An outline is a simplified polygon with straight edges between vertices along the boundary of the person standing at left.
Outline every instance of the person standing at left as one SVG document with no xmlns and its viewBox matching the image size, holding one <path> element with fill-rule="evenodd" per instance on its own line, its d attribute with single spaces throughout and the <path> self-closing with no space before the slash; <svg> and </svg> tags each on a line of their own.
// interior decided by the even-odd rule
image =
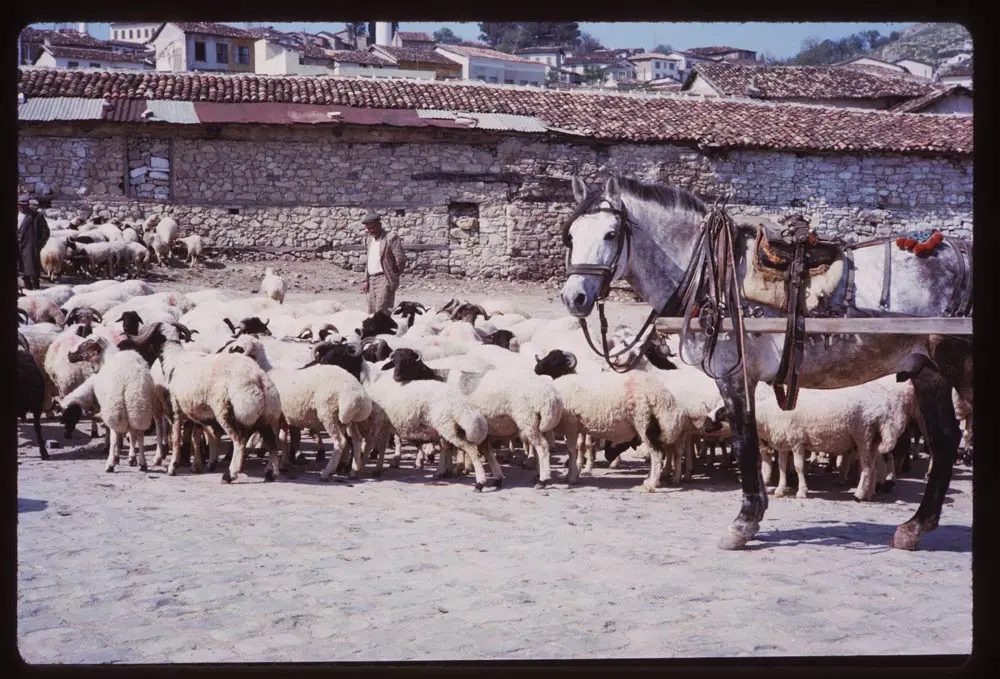
<svg viewBox="0 0 1000 679">
<path fill-rule="evenodd" d="M 45 217 L 37 208 L 37 203 L 24 194 L 18 197 L 18 226 L 17 230 L 19 250 L 19 272 L 24 282 L 24 288 L 32 290 L 39 289 L 42 269 L 41 264 L 40 253 L 49 237 L 49 228 Z"/>
<path fill-rule="evenodd" d="M 390 312 L 394 304 L 395 293 L 400 283 L 400 275 L 407 263 L 398 234 L 383 229 L 380 215 L 370 211 L 362 221 L 368 236 L 365 278 L 362 288 L 367 297 L 368 313 L 373 314 L 379 311 Z"/>
</svg>

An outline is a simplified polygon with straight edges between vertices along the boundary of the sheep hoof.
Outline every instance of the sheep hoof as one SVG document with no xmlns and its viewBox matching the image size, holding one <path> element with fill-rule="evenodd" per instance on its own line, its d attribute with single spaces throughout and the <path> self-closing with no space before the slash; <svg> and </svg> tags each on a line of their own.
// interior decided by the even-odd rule
<svg viewBox="0 0 1000 679">
<path fill-rule="evenodd" d="M 266 453 L 267 452 L 262 449 L 260 450 L 255 451 L 255 454 L 258 459 L 262 459 L 265 457 Z"/>
<path fill-rule="evenodd" d="M 175 476 L 176 474 L 176 468 L 173 464 L 168 466 L 167 475 L 170 476 Z"/>
<path fill-rule="evenodd" d="M 331 479 L 331 475 L 322 473 L 319 476 L 319 480 L 323 482 L 329 482 Z"/>
<path fill-rule="evenodd" d="M 275 472 L 271 469 L 267 469 L 264 475 L 264 482 L 271 482 L 275 481 L 276 477 Z"/>
<path fill-rule="evenodd" d="M 547 479 L 543 481 L 536 477 L 534 487 L 536 489 L 546 489 L 551 483 L 551 479 Z"/>
<path fill-rule="evenodd" d="M 200 466 L 196 466 L 192 465 L 191 469 L 192 473 L 197 474 L 202 474 L 204 469 Z"/>
<path fill-rule="evenodd" d="M 484 487 L 484 483 L 476 482 L 474 488 L 474 492 L 479 492 L 481 493 Z"/>
<path fill-rule="evenodd" d="M 894 485 L 894 481 L 890 480 L 881 485 L 881 491 L 886 493 L 890 493 L 893 489 Z"/>
<path fill-rule="evenodd" d="M 40 452 L 40 456 L 42 460 L 49 460 L 50 458 L 49 454 L 46 451 L 42 450 Z"/>
<path fill-rule="evenodd" d="M 398 459 L 392 459 L 389 463 L 390 468 L 397 469 L 400 467 L 401 461 Z M 421 467 L 423 466 L 422 464 Z"/>
<path fill-rule="evenodd" d="M 784 497 L 788 495 L 788 489 L 784 487 L 779 487 L 773 492 L 773 496 L 777 498 L 780 497 Z"/>
<path fill-rule="evenodd" d="M 306 459 L 305 455 L 300 452 L 295 457 L 293 460 L 293 464 L 305 464 L 307 460 Z"/>
<path fill-rule="evenodd" d="M 136 467 L 138 463 L 137 459 L 133 458 L 128 458 L 128 463 L 130 467 Z"/>
<path fill-rule="evenodd" d="M 147 464 L 146 466 L 145 464 L 139 466 L 139 471 L 142 472 L 147 472 L 148 470 Z"/>
<path fill-rule="evenodd" d="M 230 474 L 230 472 L 227 468 L 223 473 L 220 480 L 224 483 L 231 483 L 233 479 Z"/>
<path fill-rule="evenodd" d="M 107 466 L 105 471 L 108 473 L 113 473 L 115 470 L 114 465 L 110 465 L 108 466 Z"/>
<path fill-rule="evenodd" d="M 656 486 L 652 484 L 644 483 L 639 486 L 635 488 L 635 492 L 646 493 L 650 493 L 655 492 Z"/>
<path fill-rule="evenodd" d="M 486 486 L 490 487 L 494 487 L 499 491 L 502 487 L 503 477 L 498 478 L 488 479 L 486 482 Z"/>
</svg>

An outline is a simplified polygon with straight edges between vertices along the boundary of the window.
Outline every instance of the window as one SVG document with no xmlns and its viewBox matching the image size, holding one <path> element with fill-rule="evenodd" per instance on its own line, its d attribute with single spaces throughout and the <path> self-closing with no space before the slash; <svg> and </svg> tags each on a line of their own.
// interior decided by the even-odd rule
<svg viewBox="0 0 1000 679">
<path fill-rule="evenodd" d="M 151 36 L 151 30 L 150 28 L 146 28 L 145 31 L 145 37 L 147 37 L 147 38 Z"/>
<path fill-rule="evenodd" d="M 522 86 L 530 84 L 525 80 L 520 80 L 519 83 L 519 85 L 523 85 Z"/>
<path fill-rule="evenodd" d="M 75 61 L 70 61 L 68 62 L 67 63 L 67 68 L 78 68 L 79 66 L 79 62 Z"/>
<path fill-rule="evenodd" d="M 207 60 L 206 53 L 206 43 L 201 41 L 194 41 L 194 57 L 195 61 L 205 62 Z"/>
<path fill-rule="evenodd" d="M 111 32 L 112 34 L 112 39 L 118 39 L 118 31 L 113 29 Z"/>
<path fill-rule="evenodd" d="M 498 78 L 496 76 L 492 76 L 489 78 L 489 82 L 493 83 L 497 83 L 498 82 Z"/>
<path fill-rule="evenodd" d="M 506 84 L 514 84 L 514 80 L 512 79 L 505 79 L 504 82 Z"/>
<path fill-rule="evenodd" d="M 216 43 L 216 63 L 223 64 L 229 64 L 229 45 L 221 43 Z"/>
<path fill-rule="evenodd" d="M 661 62 L 659 61 L 655 61 L 654 64 L 655 69 L 660 69 L 661 67 Z"/>
<path fill-rule="evenodd" d="M 245 46 L 241 45 L 236 48 L 237 63 L 239 64 L 250 65 L 250 50 L 249 46 Z"/>
<path fill-rule="evenodd" d="M 486 80 L 485 76 L 481 75 L 477 77 L 477 80 L 485 82 Z"/>
<path fill-rule="evenodd" d="M 91 62 L 89 64 L 89 67 L 94 68 L 101 68 L 101 63 Z"/>
</svg>

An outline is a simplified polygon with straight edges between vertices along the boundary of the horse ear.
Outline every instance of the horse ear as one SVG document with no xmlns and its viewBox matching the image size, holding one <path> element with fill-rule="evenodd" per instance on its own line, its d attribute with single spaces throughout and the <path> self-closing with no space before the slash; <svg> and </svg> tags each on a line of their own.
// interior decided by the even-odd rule
<svg viewBox="0 0 1000 679">
<path fill-rule="evenodd" d="M 620 186 L 616 177 L 610 177 L 605 185 L 604 198 L 613 205 L 616 206 L 621 202 L 621 191 Z"/>
<path fill-rule="evenodd" d="M 587 196 L 587 188 L 583 181 L 577 176 L 572 176 L 571 183 L 574 197 L 578 204 L 583 202 Z"/>
</svg>

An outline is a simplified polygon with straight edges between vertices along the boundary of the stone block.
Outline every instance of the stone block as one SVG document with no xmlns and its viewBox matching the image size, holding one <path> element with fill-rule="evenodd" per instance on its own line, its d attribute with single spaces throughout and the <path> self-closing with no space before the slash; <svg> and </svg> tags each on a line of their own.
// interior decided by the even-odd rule
<svg viewBox="0 0 1000 679">
<path fill-rule="evenodd" d="M 149 165 L 152 169 L 164 171 L 168 170 L 170 166 L 169 161 L 165 158 L 155 156 L 151 156 L 149 160 Z"/>
<path fill-rule="evenodd" d="M 167 173 L 158 171 L 149 171 L 149 179 L 160 180 L 168 180 L 169 176 Z"/>
</svg>

